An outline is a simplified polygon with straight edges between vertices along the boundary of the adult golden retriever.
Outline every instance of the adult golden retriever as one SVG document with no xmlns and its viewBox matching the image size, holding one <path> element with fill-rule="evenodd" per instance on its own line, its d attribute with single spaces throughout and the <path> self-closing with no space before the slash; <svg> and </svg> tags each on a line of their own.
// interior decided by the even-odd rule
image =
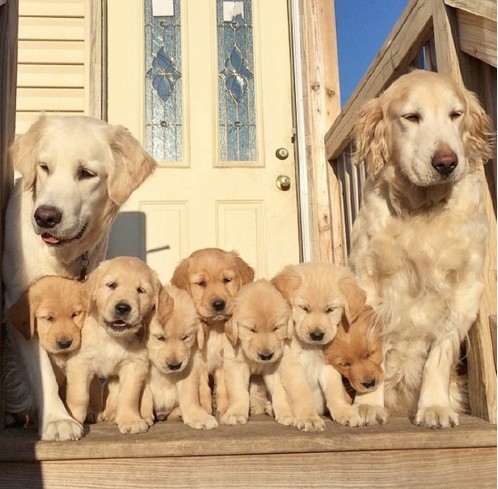
<svg viewBox="0 0 498 489">
<path fill-rule="evenodd" d="M 272 406 L 276 421 L 285 425 L 293 425 L 304 431 L 320 432 L 326 427 L 315 407 L 313 400 L 299 356 L 291 347 L 292 327 L 291 308 L 275 286 L 264 279 L 243 286 L 236 297 L 233 316 L 227 325 L 224 349 L 224 370 L 229 402 L 228 408 L 221 418 L 221 422 L 228 425 L 245 424 L 249 418 L 250 404 L 250 379 L 252 375 L 261 375 L 270 393 Z"/>
<path fill-rule="evenodd" d="M 146 341 L 157 297 L 161 286 L 157 274 L 139 258 L 122 256 L 102 262 L 89 276 L 88 283 L 90 294 L 87 317 L 82 332 L 82 342 L 78 354 L 69 359 L 66 364 L 67 384 L 66 403 L 73 417 L 82 424 L 86 418 L 91 380 L 96 376 L 100 379 L 112 380 L 120 388 L 110 395 L 102 419 L 114 421 L 122 433 L 139 433 L 147 431 L 149 423 L 140 416 L 140 399 L 149 370 L 149 361 Z"/>
<path fill-rule="evenodd" d="M 23 176 L 17 180 L 8 203 L 5 226 L 5 246 L 3 260 L 3 273 L 6 309 L 13 304 L 34 280 L 44 275 L 58 275 L 78 277 L 95 268 L 105 255 L 110 227 L 121 205 L 155 168 L 156 163 L 124 127 L 116 126 L 88 117 L 44 116 L 34 123 L 28 131 L 16 139 L 10 150 L 12 165 Z M 34 408 L 38 411 L 38 425 L 41 438 L 45 440 L 65 440 L 82 438 L 82 426 L 70 417 L 57 394 L 56 382 L 46 352 L 39 348 L 36 336 L 29 342 L 8 327 L 7 372 L 13 386 L 5 385 L 6 409 L 11 412 L 27 412 Z M 22 366 L 18 364 L 17 356 L 22 358 Z"/>
<path fill-rule="evenodd" d="M 198 312 L 206 328 L 206 343 L 204 347 L 204 352 L 209 372 L 213 376 L 215 385 L 216 409 L 220 416 L 227 410 L 228 401 L 223 374 L 223 340 L 225 324 L 232 316 L 234 300 L 241 287 L 245 284 L 254 281 L 254 270 L 234 251 L 229 252 L 218 248 L 204 248 L 194 252 L 188 257 L 181 261 L 174 271 L 171 283 L 179 288 L 187 290 L 194 300 Z M 210 397 L 210 392 L 205 389 L 201 389 L 201 402 L 203 406 L 207 404 L 206 397 Z"/>
<path fill-rule="evenodd" d="M 418 70 L 398 78 L 382 95 L 366 104 L 360 114 L 354 130 L 357 147 L 356 160 L 365 162 L 369 176 L 364 192 L 362 208 L 354 225 L 350 264 L 367 292 L 369 303 L 376 309 L 384 326 L 382 338 L 384 347 L 385 389 L 376 389 L 369 402 L 372 407 L 384 404 L 393 414 L 413 417 L 415 424 L 430 427 L 456 426 L 462 397 L 456 388 L 452 372 L 458 357 L 460 346 L 476 317 L 483 288 L 481 276 L 488 232 L 483 200 L 480 167 L 492 154 L 487 139 L 490 123 L 475 95 L 442 74 Z"/>
</svg>

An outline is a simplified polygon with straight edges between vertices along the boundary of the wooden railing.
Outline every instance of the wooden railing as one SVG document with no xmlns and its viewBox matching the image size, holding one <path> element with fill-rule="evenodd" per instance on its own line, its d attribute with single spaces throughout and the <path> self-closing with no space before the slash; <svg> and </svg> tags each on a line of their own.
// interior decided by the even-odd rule
<svg viewBox="0 0 498 489">
<path fill-rule="evenodd" d="M 326 155 L 330 164 L 329 181 L 333 235 L 332 240 L 335 245 L 334 261 L 345 264 L 350 246 L 352 225 L 359 209 L 366 170 L 354 167 L 351 157 L 352 152 L 351 131 L 359 110 L 366 101 L 377 96 L 396 79 L 412 67 L 422 68 L 447 74 L 477 93 L 490 116 L 496 121 L 496 0 L 411 0 L 348 102 L 325 136 Z M 485 166 L 483 176 L 487 181 L 486 204 L 490 229 L 490 238 L 484 275 L 485 291 L 478 320 L 470 332 L 468 352 L 468 372 L 472 414 L 496 423 L 496 192 L 495 184 L 496 172 L 496 158 Z"/>
</svg>

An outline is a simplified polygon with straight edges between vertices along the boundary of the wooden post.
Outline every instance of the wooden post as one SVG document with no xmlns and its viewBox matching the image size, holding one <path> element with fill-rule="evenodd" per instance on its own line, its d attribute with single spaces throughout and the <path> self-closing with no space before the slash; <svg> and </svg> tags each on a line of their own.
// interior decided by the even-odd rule
<svg viewBox="0 0 498 489">
<path fill-rule="evenodd" d="M 329 197 L 328 164 L 325 152 L 324 136 L 340 111 L 340 101 L 334 0 L 300 0 L 301 56 L 302 70 L 300 83 L 302 83 L 306 133 L 304 143 L 306 147 L 306 161 L 299 164 L 307 164 L 308 180 L 310 240 L 312 260 L 336 261 L 333 251 L 331 227 L 331 200 L 333 209 L 341 197 L 336 195 L 337 185 L 332 182 L 330 188 L 335 192 Z"/>
<path fill-rule="evenodd" d="M 0 195 L 0 258 L 3 254 L 4 216 L 9 193 L 12 187 L 13 179 L 13 172 L 7 154 L 7 149 L 14 140 L 15 132 L 16 95 L 17 74 L 18 0 L 0 0 L 0 64 L 1 68 L 0 73 Z M 0 386 L 3 380 L 3 356 L 5 332 L 3 326 L 0 326 Z M 4 427 L 4 400 L 2 391 L 0 389 L 0 428 Z M 0 297 L 3 297 L 3 285 L 0 279 Z M 2 309 L 3 301 L 0 301 L 0 317 L 4 316 Z"/>
</svg>

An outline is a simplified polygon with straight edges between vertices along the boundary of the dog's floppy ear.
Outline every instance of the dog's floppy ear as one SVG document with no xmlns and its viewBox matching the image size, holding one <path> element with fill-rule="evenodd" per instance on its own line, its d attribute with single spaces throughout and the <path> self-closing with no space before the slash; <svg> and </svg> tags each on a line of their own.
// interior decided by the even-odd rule
<svg viewBox="0 0 498 489">
<path fill-rule="evenodd" d="M 465 142 L 465 151 L 469 162 L 472 166 L 476 167 L 484 163 L 493 156 L 492 146 L 489 141 L 491 134 L 491 120 L 484 110 L 475 94 L 465 89 L 464 91 L 467 104 L 467 109 L 464 120 L 464 126 L 465 132 L 463 137 Z"/>
<path fill-rule="evenodd" d="M 236 344 L 238 340 L 238 323 L 236 319 L 232 316 L 229 320 L 225 322 L 224 331 L 227 337 L 232 344 L 232 345 L 236 345 Z"/>
<path fill-rule="evenodd" d="M 366 293 L 359 285 L 354 275 L 351 272 L 344 275 L 339 282 L 339 287 L 342 293 L 344 294 L 346 302 L 345 307 L 345 316 L 350 325 L 360 314 L 365 306 L 366 300 Z"/>
<path fill-rule="evenodd" d="M 254 269 L 247 264 L 238 254 L 236 251 L 230 251 L 233 256 L 235 265 L 237 269 L 241 282 L 240 286 L 244 285 L 253 281 L 255 276 Z"/>
<path fill-rule="evenodd" d="M 292 266 L 287 266 L 273 278 L 270 281 L 284 297 L 288 303 L 292 306 L 292 302 L 293 292 L 298 288 L 301 283 L 301 278 Z"/>
<path fill-rule="evenodd" d="M 37 158 L 38 146 L 43 128 L 46 123 L 46 118 L 43 114 L 28 130 L 27 132 L 17 137 L 9 150 L 9 153 L 13 168 L 21 173 L 23 180 L 23 190 L 29 190 L 33 188 L 36 180 Z"/>
<path fill-rule="evenodd" d="M 122 126 L 109 126 L 108 133 L 108 140 L 113 156 L 113 161 L 110 166 L 109 170 L 108 185 L 108 190 L 111 200 L 118 205 L 122 205 L 130 195 L 153 171 L 157 165 L 156 161 L 144 150 L 140 144 L 131 134 L 127 129 Z"/>
<path fill-rule="evenodd" d="M 34 335 L 37 328 L 35 312 L 39 304 L 39 297 L 33 294 L 32 295 L 29 290 L 24 292 L 15 304 L 11 306 L 7 312 L 7 318 L 11 325 L 18 331 L 29 341 Z"/>
<path fill-rule="evenodd" d="M 174 299 L 167 293 L 166 289 L 161 286 L 157 293 L 156 298 L 156 315 L 158 320 L 161 324 L 165 324 L 172 315 L 174 310 Z"/>
<path fill-rule="evenodd" d="M 181 289 L 189 291 L 188 271 L 189 269 L 189 259 L 187 258 L 181 261 L 177 266 L 174 271 L 173 275 L 171 279 L 171 284 Z"/>
<path fill-rule="evenodd" d="M 290 340 L 292 339 L 294 326 L 294 322 L 291 315 L 290 314 L 287 324 L 286 335 L 286 339 Z"/>
<path fill-rule="evenodd" d="M 388 160 L 388 150 L 384 133 L 385 123 L 381 96 L 366 103 L 361 109 L 353 129 L 353 134 L 356 145 L 355 151 L 353 155 L 353 161 L 357 164 L 365 162 L 369 176 L 374 180 Z"/>
</svg>

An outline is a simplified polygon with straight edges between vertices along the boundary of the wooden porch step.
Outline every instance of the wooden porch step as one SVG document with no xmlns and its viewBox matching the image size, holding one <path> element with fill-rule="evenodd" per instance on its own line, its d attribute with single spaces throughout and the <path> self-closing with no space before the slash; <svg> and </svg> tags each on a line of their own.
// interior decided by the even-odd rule
<svg viewBox="0 0 498 489">
<path fill-rule="evenodd" d="M 496 488 L 496 426 L 477 418 L 462 417 L 460 426 L 449 429 L 433 430 L 416 427 L 405 419 L 391 419 L 387 425 L 355 428 L 343 427 L 329 421 L 323 433 L 313 434 L 282 426 L 265 416 L 256 416 L 246 426 L 229 427 L 221 426 L 211 431 L 197 431 L 177 422 L 158 423 L 144 435 L 121 435 L 115 426 L 108 424 L 91 425 L 85 437 L 77 442 L 40 442 L 33 431 L 21 429 L 7 429 L 0 433 L 0 488 L 10 488 L 131 488 L 263 488 L 323 488 L 419 488 L 439 487 Z"/>
</svg>

